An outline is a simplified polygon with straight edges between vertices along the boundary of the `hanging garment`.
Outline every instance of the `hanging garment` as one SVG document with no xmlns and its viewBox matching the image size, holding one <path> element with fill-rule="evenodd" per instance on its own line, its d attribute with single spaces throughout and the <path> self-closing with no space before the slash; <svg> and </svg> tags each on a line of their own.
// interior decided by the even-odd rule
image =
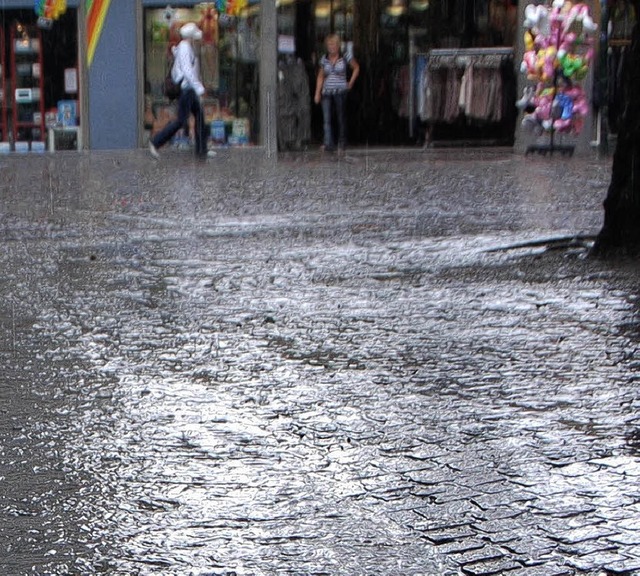
<svg viewBox="0 0 640 576">
<path fill-rule="evenodd" d="M 427 57 L 423 54 L 417 55 L 415 66 L 415 90 L 416 98 L 415 113 L 420 119 L 424 121 L 426 94 L 426 86 L 428 75 L 426 72 L 427 64 Z"/>
<path fill-rule="evenodd" d="M 507 79 L 513 77 L 507 73 L 513 66 L 513 57 L 511 53 L 475 53 L 463 49 L 454 51 L 449 55 L 429 55 L 428 61 L 424 75 L 425 79 L 422 83 L 424 104 L 420 109 L 420 119 L 429 122 L 453 123 L 463 117 L 472 122 L 491 123 L 500 123 L 508 116 L 506 112 L 509 100 L 506 96 L 508 86 Z"/>
<path fill-rule="evenodd" d="M 443 118 L 445 122 L 452 123 L 456 121 L 460 115 L 459 98 L 462 74 L 458 68 L 452 67 L 447 70 L 445 91 L 444 114 Z"/>
<path fill-rule="evenodd" d="M 280 149 L 301 149 L 305 143 L 311 139 L 311 102 L 308 77 L 302 60 L 289 58 L 279 63 L 277 92 L 278 114 L 278 142 Z"/>
<path fill-rule="evenodd" d="M 409 100 L 411 88 L 411 80 L 408 65 L 404 65 L 400 69 L 396 78 L 396 91 L 399 97 L 398 117 L 409 118 Z"/>
<path fill-rule="evenodd" d="M 460 89 L 459 102 L 459 106 L 461 114 L 467 115 L 473 99 L 473 81 L 474 83 L 473 73 L 474 67 L 472 62 L 466 68 L 462 76 Z"/>
</svg>

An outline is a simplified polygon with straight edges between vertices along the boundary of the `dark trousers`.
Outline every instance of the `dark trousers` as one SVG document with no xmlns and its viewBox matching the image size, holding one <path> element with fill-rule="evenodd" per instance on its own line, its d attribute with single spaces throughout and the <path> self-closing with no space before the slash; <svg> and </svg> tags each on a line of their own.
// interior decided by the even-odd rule
<svg viewBox="0 0 640 576">
<path fill-rule="evenodd" d="M 186 125 L 190 114 L 193 114 L 195 121 L 195 151 L 197 156 L 205 156 L 207 152 L 207 143 L 208 131 L 205 125 L 203 110 L 198 97 L 193 89 L 183 89 L 178 101 L 178 111 L 177 118 L 170 122 L 150 140 L 156 148 L 160 148 L 165 144 L 182 128 Z"/>
<path fill-rule="evenodd" d="M 335 147 L 333 132 L 333 113 L 335 113 L 337 123 L 338 133 L 337 143 L 340 148 L 344 148 L 346 141 L 346 103 L 347 91 L 333 94 L 324 94 L 321 101 L 323 114 L 323 122 L 324 136 L 323 141 L 325 149 L 329 150 Z"/>
</svg>

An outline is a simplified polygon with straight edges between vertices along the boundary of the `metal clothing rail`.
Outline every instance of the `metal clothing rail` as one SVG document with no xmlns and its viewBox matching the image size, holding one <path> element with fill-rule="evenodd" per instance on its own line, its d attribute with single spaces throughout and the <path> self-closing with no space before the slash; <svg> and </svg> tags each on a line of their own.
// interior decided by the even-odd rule
<svg viewBox="0 0 640 576">
<path fill-rule="evenodd" d="M 509 47 L 494 47 L 490 48 L 450 48 L 432 49 L 423 54 L 429 57 L 432 56 L 484 56 L 501 55 L 508 56 L 514 54 L 514 49 Z"/>
</svg>

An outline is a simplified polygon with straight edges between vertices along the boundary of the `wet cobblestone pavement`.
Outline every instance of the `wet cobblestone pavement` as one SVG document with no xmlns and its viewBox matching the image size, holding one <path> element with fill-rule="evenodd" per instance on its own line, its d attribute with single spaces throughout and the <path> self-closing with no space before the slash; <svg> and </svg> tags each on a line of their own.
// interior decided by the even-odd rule
<svg viewBox="0 0 640 576">
<path fill-rule="evenodd" d="M 353 151 L 346 160 L 312 154 L 283 156 L 276 166 L 252 152 L 221 153 L 212 163 L 196 163 L 184 154 L 166 154 L 158 164 L 141 152 L 74 154 L 1 160 L 2 278 L 0 282 L 0 575 L 291 575 L 514 576 L 640 575 L 640 419 L 638 415 L 638 289 L 634 264 L 586 261 L 584 243 L 534 242 L 598 233 L 611 161 L 597 158 L 525 158 L 503 151 L 454 151 Z"/>
</svg>

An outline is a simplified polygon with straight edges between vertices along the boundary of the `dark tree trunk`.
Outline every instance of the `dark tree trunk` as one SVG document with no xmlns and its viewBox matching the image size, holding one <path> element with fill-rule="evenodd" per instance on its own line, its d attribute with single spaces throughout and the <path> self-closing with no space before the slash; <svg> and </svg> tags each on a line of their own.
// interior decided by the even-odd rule
<svg viewBox="0 0 640 576">
<path fill-rule="evenodd" d="M 604 223 L 593 247 L 592 254 L 598 256 L 622 254 L 640 254 L 640 26 L 636 23 L 633 32 L 632 41 L 624 72 L 624 106 L 619 128 L 616 148 L 614 153 L 611 179 L 604 205 Z"/>
</svg>

